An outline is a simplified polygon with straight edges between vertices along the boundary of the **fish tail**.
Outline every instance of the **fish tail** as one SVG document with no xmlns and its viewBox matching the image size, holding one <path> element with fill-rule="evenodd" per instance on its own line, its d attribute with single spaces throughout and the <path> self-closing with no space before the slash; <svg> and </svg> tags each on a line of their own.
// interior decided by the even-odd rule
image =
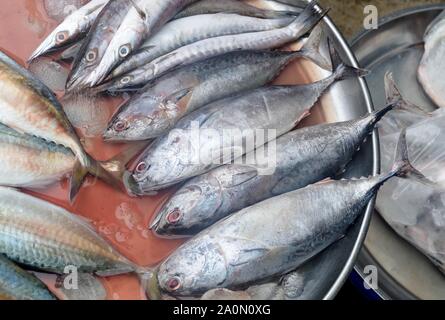
<svg viewBox="0 0 445 320">
<path fill-rule="evenodd" d="M 369 72 L 368 70 L 353 67 L 344 62 L 330 39 L 328 39 L 328 45 L 330 53 L 332 67 L 334 71 L 332 75 L 333 80 L 336 81 L 344 80 L 349 78 L 358 77 L 362 77 L 366 76 Z"/>
<path fill-rule="evenodd" d="M 310 60 L 323 69 L 331 71 L 332 67 L 331 63 L 322 55 L 320 51 L 322 41 L 324 34 L 322 25 L 317 25 L 312 31 L 304 45 L 298 53 L 306 58 Z"/>
<path fill-rule="evenodd" d="M 431 116 L 431 113 L 425 111 L 420 107 L 409 102 L 404 99 L 401 94 L 395 83 L 392 72 L 387 72 L 384 79 L 385 85 L 386 100 L 388 104 L 388 106 L 392 106 L 392 109 L 404 110 L 412 113 L 427 117 Z"/>
<path fill-rule="evenodd" d="M 159 300 L 163 297 L 162 296 L 161 290 L 158 283 L 157 270 L 158 269 L 152 269 L 151 272 L 150 276 L 143 279 L 141 278 L 142 287 L 144 288 L 147 298 L 151 300 Z"/>
<path fill-rule="evenodd" d="M 401 178 L 412 179 L 422 183 L 426 185 L 437 187 L 437 185 L 433 182 L 427 178 L 418 170 L 412 165 L 409 159 L 408 154 L 408 149 L 406 137 L 407 133 L 407 129 L 405 127 L 401 132 L 396 148 L 395 158 L 393 166 L 391 170 L 383 179 L 381 183 L 382 184 L 393 177 L 397 176 Z"/>
<path fill-rule="evenodd" d="M 318 4 L 318 2 L 313 0 L 309 3 L 296 19 L 291 23 L 289 27 L 293 30 L 295 30 L 295 38 L 297 39 L 303 36 L 315 27 L 324 16 L 328 13 L 330 9 L 322 9 Z"/>
</svg>

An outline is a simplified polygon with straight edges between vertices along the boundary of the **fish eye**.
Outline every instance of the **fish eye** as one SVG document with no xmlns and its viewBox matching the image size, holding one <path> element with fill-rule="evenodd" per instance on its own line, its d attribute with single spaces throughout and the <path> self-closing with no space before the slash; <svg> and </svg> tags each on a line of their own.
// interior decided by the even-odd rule
<svg viewBox="0 0 445 320">
<path fill-rule="evenodd" d="M 121 79 L 121 83 L 125 85 L 126 84 L 127 84 L 131 81 L 131 77 L 129 76 L 127 76 Z"/>
<path fill-rule="evenodd" d="M 120 120 L 116 122 L 114 126 L 114 129 L 119 132 L 126 130 L 128 127 L 128 122 L 124 120 Z"/>
<path fill-rule="evenodd" d="M 130 52 L 130 50 L 129 45 L 125 45 L 121 47 L 120 46 L 119 53 L 119 54 L 121 58 L 125 58 Z"/>
<path fill-rule="evenodd" d="M 65 41 L 68 37 L 68 33 L 66 31 L 62 31 L 56 34 L 56 41 L 57 43 L 61 43 Z"/>
<path fill-rule="evenodd" d="M 181 210 L 180 212 L 179 208 L 175 208 L 175 209 L 167 214 L 166 219 L 168 223 L 173 224 L 177 223 L 181 218 Z"/>
<path fill-rule="evenodd" d="M 97 57 L 97 54 L 95 50 L 93 50 L 89 51 L 86 55 L 86 61 L 91 63 L 95 61 Z"/>
<path fill-rule="evenodd" d="M 167 289 L 171 292 L 176 291 L 181 288 L 182 282 L 181 284 L 181 279 L 178 277 L 177 276 L 170 278 L 167 282 Z"/>
<path fill-rule="evenodd" d="M 146 162 L 142 161 L 144 162 L 141 162 L 137 165 L 135 170 L 137 171 L 135 172 L 141 173 L 145 172 L 146 168 L 147 170 L 147 166 Z"/>
</svg>

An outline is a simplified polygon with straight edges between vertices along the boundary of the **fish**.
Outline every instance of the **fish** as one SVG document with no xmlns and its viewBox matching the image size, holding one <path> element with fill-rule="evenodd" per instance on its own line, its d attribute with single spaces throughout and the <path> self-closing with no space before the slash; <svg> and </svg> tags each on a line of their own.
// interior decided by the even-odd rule
<svg viewBox="0 0 445 320">
<path fill-rule="evenodd" d="M 75 60 L 66 84 L 66 92 L 79 91 L 88 88 L 87 79 L 99 64 L 104 56 L 107 49 L 123 21 L 127 13 L 132 7 L 132 0 L 114 0 L 108 2 L 100 12 L 90 29 Z"/>
<path fill-rule="evenodd" d="M 178 14 L 174 18 L 179 19 L 186 17 L 203 14 L 220 13 L 229 13 L 266 19 L 272 19 L 281 17 L 285 15 L 297 15 L 299 11 L 297 9 L 293 11 L 269 10 L 256 7 L 244 2 L 236 0 L 224 0 L 223 2 L 218 0 L 202 0 L 188 6 Z"/>
<path fill-rule="evenodd" d="M 110 142 L 144 140 L 158 137 L 166 133 L 185 115 L 211 102 L 263 86 L 270 82 L 292 61 L 298 58 L 304 58 L 309 59 L 323 68 L 330 70 L 332 67 L 319 51 L 323 29 L 316 27 L 300 51 L 293 52 L 273 51 L 254 51 L 234 52 L 212 58 L 175 70 L 161 77 L 151 84 L 142 89 L 121 105 L 111 119 L 103 135 L 104 140 Z"/>
<path fill-rule="evenodd" d="M 272 30 L 239 34 L 235 35 L 228 35 L 201 40 L 179 48 L 167 54 L 156 59 L 142 67 L 128 73 L 111 81 L 111 86 L 124 88 L 128 87 L 141 86 L 175 68 L 204 60 L 204 59 L 235 51 L 256 50 L 277 48 L 291 42 L 299 39 L 312 29 L 326 15 L 328 11 L 322 9 L 317 5 L 316 1 L 312 1 L 300 15 L 291 23 L 285 27 Z"/>
<path fill-rule="evenodd" d="M 431 183 L 409 161 L 407 152 L 405 131 L 400 136 L 393 167 L 389 172 L 366 178 L 324 181 L 304 188 L 271 198 L 237 212 L 202 232 L 181 246 L 162 263 L 154 271 L 148 291 L 149 298 L 156 299 L 163 292 L 176 297 L 199 295 L 216 288 L 223 288 L 231 290 L 241 290 L 258 281 L 283 275 L 297 268 L 346 235 L 349 228 L 363 213 L 365 208 L 376 195 L 381 186 L 394 177 L 407 178 L 414 178 L 427 184 Z"/>
<path fill-rule="evenodd" d="M 52 91 L 48 88 L 30 72 L 18 64 L 4 53 L 0 52 L 0 123 L 20 133 L 31 135 L 70 149 L 76 155 L 76 164 L 71 178 L 70 199 L 73 200 L 79 189 L 86 175 L 90 173 L 111 184 L 117 181 L 100 166 L 85 152 L 61 105 Z"/>
<path fill-rule="evenodd" d="M 108 276 L 133 272 L 144 273 L 145 269 L 136 265 L 120 254 L 106 241 L 100 237 L 88 222 L 64 209 L 53 204 L 18 191 L 12 188 L 0 187 L 0 252 L 12 260 L 24 265 L 44 271 L 64 275 L 66 267 L 75 267 L 79 273 L 88 273 L 100 276 Z"/>
<path fill-rule="evenodd" d="M 204 173 L 216 167 L 226 164 L 243 155 L 290 131 L 303 119 L 309 115 L 311 109 L 331 85 L 341 80 L 366 74 L 363 70 L 357 69 L 341 63 L 334 63 L 335 71 L 328 77 L 312 84 L 291 86 L 273 86 L 260 88 L 237 96 L 220 100 L 199 109 L 182 118 L 168 134 L 157 139 L 143 152 L 132 170 L 126 171 L 123 176 L 124 183 L 128 193 L 132 195 L 142 195 L 163 189 L 193 177 Z"/>
<path fill-rule="evenodd" d="M 169 238 L 187 237 L 192 236 L 232 213 L 269 198 L 288 192 L 302 188 L 328 178 L 333 178 L 343 171 L 382 118 L 391 110 L 405 110 L 416 113 L 424 113 L 420 110 L 414 108 L 399 95 L 395 95 L 387 106 L 380 110 L 359 118 L 347 121 L 311 126 L 295 130 L 280 137 L 274 143 L 274 149 L 266 145 L 244 156 L 243 161 L 222 166 L 190 180 L 180 187 L 170 199 L 165 202 L 151 223 L 150 228 L 159 236 Z M 393 82 L 386 82 L 393 92 L 399 92 Z M 273 150 L 273 161 L 264 156 L 268 150 Z M 273 171 L 262 173 L 268 165 L 273 166 Z"/>
<path fill-rule="evenodd" d="M 425 51 L 420 62 L 417 73 L 418 75 L 418 79 L 424 90 L 434 103 L 439 107 L 445 107 L 445 98 L 444 94 L 445 90 L 445 85 L 443 81 L 441 81 L 443 73 L 445 72 L 445 63 L 443 59 L 445 52 L 444 42 L 445 26 L 445 11 L 443 11 L 429 26 L 426 31 L 424 37 L 425 46 Z"/>
<path fill-rule="evenodd" d="M 56 300 L 56 298 L 40 280 L 30 273 L 22 269 L 14 263 L 2 255 L 0 253 L 0 300 Z"/>
<path fill-rule="evenodd" d="M 288 25 L 294 18 L 288 17 L 273 19 L 265 19 L 241 16 L 234 14 L 228 14 L 221 13 L 217 14 L 206 14 L 188 17 L 167 23 L 160 31 L 146 41 L 139 50 L 129 57 L 111 72 L 109 79 L 112 79 L 144 65 L 160 57 L 181 47 L 201 40 L 219 36 L 269 30 L 283 27 Z"/>
<path fill-rule="evenodd" d="M 89 77 L 86 81 L 91 88 L 103 82 L 115 66 L 124 60 L 142 45 L 143 41 L 154 34 L 162 26 L 177 14 L 181 9 L 198 0 L 131 0 L 133 5 L 130 9 L 113 37 L 100 62 L 91 73 Z"/>
<path fill-rule="evenodd" d="M 70 149 L 47 141 L 34 136 L 20 133 L 10 128 L 0 124 L 0 161 L 2 165 L 0 168 L 0 185 L 6 186 L 32 188 L 39 188 L 50 184 L 64 176 L 69 175 L 73 170 L 77 159 Z"/>
<path fill-rule="evenodd" d="M 72 44 L 84 38 L 92 25 L 105 5 L 107 4 L 109 0 L 93 0 L 68 16 L 59 26 L 55 28 L 30 56 L 29 61 L 31 61 L 41 56 Z"/>
</svg>

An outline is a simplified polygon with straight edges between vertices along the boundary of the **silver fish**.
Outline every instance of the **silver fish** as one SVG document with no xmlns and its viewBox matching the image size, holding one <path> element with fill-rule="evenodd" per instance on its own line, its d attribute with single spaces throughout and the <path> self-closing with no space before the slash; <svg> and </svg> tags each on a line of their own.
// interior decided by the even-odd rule
<svg viewBox="0 0 445 320">
<path fill-rule="evenodd" d="M 129 55 L 140 47 L 142 43 L 163 25 L 176 15 L 181 9 L 198 0 L 131 0 L 133 5 L 128 12 L 110 43 L 102 59 L 97 67 L 92 72 L 87 81 L 91 87 L 101 83 L 108 75 L 114 67 L 128 57 Z"/>
<path fill-rule="evenodd" d="M 208 14 L 189 17 L 172 21 L 167 24 L 157 33 L 143 44 L 141 49 L 127 59 L 111 73 L 110 79 L 117 77 L 144 65 L 183 46 L 202 40 L 219 36 L 269 30 L 280 28 L 288 25 L 294 18 L 287 17 L 276 19 L 265 19 L 241 16 L 234 14 L 222 14 Z"/>
<path fill-rule="evenodd" d="M 70 149 L 64 147 L 27 134 L 22 134 L 5 126 L 0 123 L 0 162 L 2 165 L 0 168 L 0 185 L 19 187 L 39 187 L 48 185 L 71 173 L 76 163 L 76 158 Z"/>
<path fill-rule="evenodd" d="M 12 260 L 42 270 L 62 274 L 67 266 L 75 266 L 80 273 L 93 273 L 106 276 L 131 272 L 142 272 L 142 268 L 138 267 L 120 254 L 98 235 L 87 222 L 64 209 L 42 200 L 9 188 L 0 187 L 0 251 Z"/>
<path fill-rule="evenodd" d="M 290 11 L 284 11 L 270 10 L 258 8 L 242 1 L 236 0 L 226 0 L 222 1 L 218 0 L 201 0 L 188 6 L 177 15 L 174 17 L 177 19 L 196 15 L 216 13 L 232 13 L 240 15 L 249 16 L 268 19 L 281 17 L 284 15 L 295 15 L 301 12 L 297 9 Z"/>
<path fill-rule="evenodd" d="M 157 281 L 161 292 L 166 292 L 174 296 L 194 296 L 215 288 L 242 289 L 256 282 L 288 273 L 307 261 L 344 236 L 351 224 L 363 213 L 365 208 L 384 183 L 394 177 L 416 177 L 420 180 L 426 180 L 421 173 L 411 166 L 407 157 L 406 136 L 402 134 L 397 148 L 396 159 L 392 170 L 387 173 L 368 178 L 324 182 L 278 196 L 244 209 L 212 226 L 184 244 L 159 266 L 150 286 L 149 296 L 156 298 L 157 292 L 153 283 Z"/>
<path fill-rule="evenodd" d="M 162 237 L 181 237 L 193 235 L 232 213 L 266 199 L 307 186 L 327 178 L 333 177 L 344 169 L 383 116 L 388 112 L 394 109 L 408 109 L 408 105 L 399 97 L 380 111 L 375 112 L 359 119 L 329 124 L 325 124 L 299 129 L 278 138 L 274 150 L 273 172 L 269 174 L 261 174 L 261 170 L 267 169 L 268 159 L 258 160 L 258 155 L 265 155 L 269 147 L 265 146 L 245 156 L 241 164 L 231 164 L 219 167 L 203 175 L 194 178 L 185 183 L 163 206 L 149 227 Z"/>
<path fill-rule="evenodd" d="M 230 53 L 180 68 L 161 77 L 141 90 L 121 106 L 112 118 L 103 136 L 106 141 L 129 141 L 150 139 L 160 136 L 173 127 L 181 117 L 211 102 L 263 86 L 273 80 L 289 62 L 297 58 L 307 58 L 326 69 L 331 69 L 330 65 L 319 52 L 321 36 L 321 28 L 316 27 L 302 49 L 296 52 L 266 51 L 247 51 Z"/>
<path fill-rule="evenodd" d="M 75 61 L 66 85 L 67 91 L 76 91 L 87 88 L 87 79 L 99 64 L 104 56 L 107 49 L 123 21 L 127 13 L 132 7 L 132 0 L 114 0 L 108 2 L 100 12 L 94 23 L 91 27 L 89 32 Z"/>
<path fill-rule="evenodd" d="M 445 54 L 444 38 L 445 36 L 445 10 L 431 23 L 426 32 L 424 37 L 425 45 L 425 52 L 419 65 L 418 72 L 418 78 L 425 91 L 438 107 L 445 107 L 445 84 L 442 80 L 445 69 L 445 62 L 443 58 Z"/>
<path fill-rule="evenodd" d="M 0 300 L 56 300 L 55 296 L 47 288 L 38 278 L 24 270 L 9 260 L 0 253 Z"/>
<path fill-rule="evenodd" d="M 167 135 L 157 139 L 141 156 L 133 171 L 125 173 L 124 182 L 129 193 L 142 196 L 148 192 L 159 190 L 206 172 L 216 167 L 230 162 L 234 159 L 257 148 L 271 140 L 290 131 L 305 117 L 309 114 L 311 109 L 325 91 L 337 81 L 348 78 L 363 75 L 361 70 L 340 64 L 331 76 L 312 84 L 292 86 L 274 86 L 258 89 L 240 96 L 221 100 L 199 109 L 181 119 L 173 130 Z M 245 143 L 246 139 L 251 139 L 256 142 L 255 146 L 251 143 Z M 276 135 L 270 134 L 268 130 L 273 130 Z"/>
<path fill-rule="evenodd" d="M 276 48 L 297 40 L 313 28 L 323 17 L 328 12 L 319 8 L 315 1 L 312 1 L 302 13 L 292 23 L 285 27 L 273 30 L 215 37 L 199 41 L 179 48 L 166 55 L 159 57 L 148 64 L 112 81 L 112 86 L 123 88 L 143 85 L 152 80 L 177 67 L 186 65 L 225 53 L 242 50 L 256 50 Z"/>
<path fill-rule="evenodd" d="M 29 59 L 29 61 L 33 60 L 38 57 L 73 43 L 81 39 L 85 36 L 103 8 L 107 4 L 109 0 L 93 0 L 68 16 L 39 46 L 33 53 Z"/>
<path fill-rule="evenodd" d="M 91 173 L 110 183 L 114 183 L 114 179 L 85 152 L 78 137 L 68 119 L 61 105 L 53 93 L 40 81 L 35 76 L 0 51 L 0 123 L 20 133 L 25 133 L 68 148 L 75 154 L 78 161 L 75 166 L 71 181 L 70 199 L 72 199 L 79 189 L 86 175 Z"/>
</svg>

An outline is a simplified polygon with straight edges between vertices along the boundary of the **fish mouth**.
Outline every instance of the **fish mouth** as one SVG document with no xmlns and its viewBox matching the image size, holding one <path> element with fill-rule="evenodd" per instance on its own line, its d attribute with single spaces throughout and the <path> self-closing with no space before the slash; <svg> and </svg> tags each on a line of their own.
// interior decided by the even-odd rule
<svg viewBox="0 0 445 320">
<path fill-rule="evenodd" d="M 49 53 L 55 50 L 56 44 L 52 38 L 53 37 L 50 37 L 45 40 L 39 46 L 31 55 L 28 59 L 28 63 L 32 62 L 33 61 L 37 58 Z"/>
</svg>

